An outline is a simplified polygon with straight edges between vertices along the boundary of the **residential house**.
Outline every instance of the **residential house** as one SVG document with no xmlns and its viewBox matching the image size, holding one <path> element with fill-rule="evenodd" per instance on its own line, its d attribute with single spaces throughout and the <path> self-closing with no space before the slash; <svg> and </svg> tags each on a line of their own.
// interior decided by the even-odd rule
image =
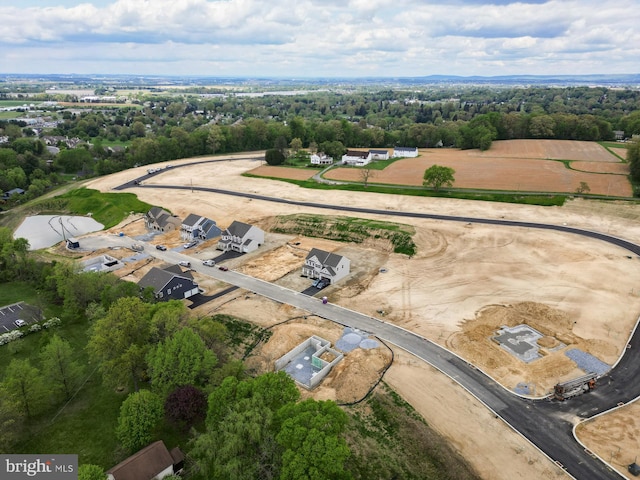
<svg viewBox="0 0 640 480">
<path fill-rule="evenodd" d="M 417 147 L 395 147 L 394 150 L 393 157 L 405 157 L 412 158 L 417 157 L 419 152 Z"/>
<path fill-rule="evenodd" d="M 189 271 L 183 271 L 179 265 L 173 265 L 163 268 L 153 267 L 139 280 L 138 285 L 143 289 L 148 287 L 152 287 L 154 291 L 154 295 L 157 300 L 164 301 L 175 299 L 185 299 L 190 297 L 199 293 L 199 288 L 192 275 Z"/>
<path fill-rule="evenodd" d="M 371 159 L 374 160 L 388 160 L 389 158 L 389 152 L 388 150 L 378 149 L 372 149 L 368 151 L 371 155 Z"/>
<path fill-rule="evenodd" d="M 617 130 L 613 131 L 615 138 L 616 141 L 624 140 L 625 136 L 625 132 L 620 130 Z"/>
<path fill-rule="evenodd" d="M 169 475 L 177 474 L 183 470 L 185 456 L 182 451 L 177 447 L 169 451 L 162 440 L 153 443 L 134 454 L 123 461 L 106 472 L 108 480 L 159 480 Z"/>
<path fill-rule="evenodd" d="M 342 156 L 342 163 L 344 164 L 358 166 L 363 166 L 369 163 L 372 159 L 371 153 L 368 151 L 364 151 L 348 150 L 346 154 Z"/>
<path fill-rule="evenodd" d="M 305 260 L 305 263 L 302 269 L 302 275 L 312 278 L 318 278 L 327 280 L 332 284 L 347 276 L 350 271 L 350 260 L 343 256 L 315 248 L 312 248 Z"/>
<path fill-rule="evenodd" d="M 310 157 L 310 161 L 312 165 L 329 165 L 333 164 L 333 158 L 326 155 L 326 154 L 320 152 L 316 154 L 312 154 Z"/>
<path fill-rule="evenodd" d="M 17 195 L 23 195 L 25 194 L 25 190 L 20 188 L 15 188 L 3 193 L 1 197 L 5 200 L 10 199 L 12 196 Z"/>
<path fill-rule="evenodd" d="M 264 231 L 254 226 L 238 221 L 233 221 L 231 225 L 221 233 L 221 238 L 218 243 L 217 248 L 224 251 L 234 251 L 244 253 L 248 253 L 255 250 L 264 243 Z"/>
<path fill-rule="evenodd" d="M 178 217 L 173 215 L 159 207 L 152 207 L 145 216 L 145 224 L 148 229 L 157 231 L 166 232 L 174 230 L 175 228 L 179 228 L 182 222 Z"/>
<path fill-rule="evenodd" d="M 206 217 L 194 214 L 189 214 L 182 222 L 180 233 L 182 239 L 188 241 L 192 241 L 196 239 L 203 240 L 207 240 L 221 235 L 221 229 L 216 224 L 216 222 Z"/>
</svg>

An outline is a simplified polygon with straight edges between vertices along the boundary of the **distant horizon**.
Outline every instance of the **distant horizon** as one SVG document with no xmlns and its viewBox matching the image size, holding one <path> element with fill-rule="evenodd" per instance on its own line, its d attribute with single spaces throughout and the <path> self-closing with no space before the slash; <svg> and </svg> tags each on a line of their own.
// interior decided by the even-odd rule
<svg viewBox="0 0 640 480">
<path fill-rule="evenodd" d="M 498 75 L 469 75 L 441 74 L 393 76 L 374 75 L 366 76 L 307 76 L 299 75 L 295 76 L 285 75 L 225 75 L 189 74 L 149 73 L 145 74 L 135 73 L 97 73 L 93 72 L 83 73 L 30 73 L 0 72 L 0 77 L 80 77 L 113 78 L 124 77 L 186 79 L 232 79 L 283 80 L 382 80 L 454 79 L 587 79 L 595 78 L 602 79 L 633 79 L 637 77 L 635 81 L 640 82 L 640 71 L 636 73 L 616 73 L 566 74 L 520 74 Z"/>
<path fill-rule="evenodd" d="M 74 72 L 78 75 L 158 75 L 235 78 L 415 78 L 436 75 L 470 77 L 607 75 L 607 71 L 622 75 L 637 75 L 640 58 L 640 11 L 636 0 L 437 0 L 274 0 L 267 2 L 256 0 L 25 0 L 0 0 L 3 19 L 0 29 L 0 65 L 8 71 L 45 75 L 57 72 Z"/>
</svg>

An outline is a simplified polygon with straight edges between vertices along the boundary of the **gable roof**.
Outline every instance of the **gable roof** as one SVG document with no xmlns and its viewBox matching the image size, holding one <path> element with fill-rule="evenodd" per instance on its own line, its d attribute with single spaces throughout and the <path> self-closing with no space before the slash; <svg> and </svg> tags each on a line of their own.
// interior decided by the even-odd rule
<svg viewBox="0 0 640 480">
<path fill-rule="evenodd" d="M 160 207 L 156 206 L 154 206 L 149 210 L 148 215 L 149 216 L 153 218 L 155 218 L 163 212 L 165 211 Z"/>
<path fill-rule="evenodd" d="M 202 217 L 198 215 L 191 213 L 185 218 L 182 222 L 183 225 L 192 226 L 196 225 L 196 224 Z"/>
<path fill-rule="evenodd" d="M 315 256 L 322 265 L 326 267 L 337 267 L 340 262 L 344 257 L 340 255 L 329 252 L 324 251 L 316 248 L 312 248 L 306 258 L 309 259 Z"/>
<path fill-rule="evenodd" d="M 165 446 L 164 442 L 160 440 L 153 443 L 134 454 L 109 470 L 105 473 L 113 475 L 115 480 L 150 480 L 167 468 L 175 463 L 172 455 Z"/>
<path fill-rule="evenodd" d="M 388 150 L 374 149 L 372 149 L 368 151 L 372 154 L 388 154 Z"/>
<path fill-rule="evenodd" d="M 241 222 L 234 220 L 230 226 L 225 230 L 228 234 L 242 238 L 245 236 L 252 227 L 251 225 Z"/>
<path fill-rule="evenodd" d="M 188 279 L 192 281 L 193 277 L 190 272 L 183 272 L 179 265 L 173 265 L 163 268 L 153 267 L 138 281 L 138 285 L 144 288 L 151 287 L 155 290 L 161 290 L 166 285 L 175 277 L 179 277 Z"/>
<path fill-rule="evenodd" d="M 366 159 L 370 155 L 369 151 L 364 151 L 348 150 L 346 154 L 346 156 L 352 157 L 356 157 Z"/>
</svg>

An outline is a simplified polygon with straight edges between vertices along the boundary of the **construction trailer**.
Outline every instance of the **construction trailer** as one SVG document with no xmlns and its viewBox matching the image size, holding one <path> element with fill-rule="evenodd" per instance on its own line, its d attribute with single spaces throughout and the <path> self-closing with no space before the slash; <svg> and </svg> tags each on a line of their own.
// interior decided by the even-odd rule
<svg viewBox="0 0 640 480">
<path fill-rule="evenodd" d="M 584 393 L 595 388 L 597 379 L 599 375 L 595 373 L 591 373 L 566 382 L 558 383 L 554 388 L 554 397 L 559 400 L 565 400 Z"/>
</svg>

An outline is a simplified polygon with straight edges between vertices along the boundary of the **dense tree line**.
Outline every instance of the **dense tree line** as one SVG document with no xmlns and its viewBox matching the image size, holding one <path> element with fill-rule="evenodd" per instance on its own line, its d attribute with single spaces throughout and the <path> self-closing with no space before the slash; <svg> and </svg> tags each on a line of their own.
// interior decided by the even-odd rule
<svg viewBox="0 0 640 480">
<path fill-rule="evenodd" d="M 41 134 L 81 138 L 85 143 L 73 149 L 59 142 L 60 153 L 52 156 L 25 122 L 0 121 L 0 135 L 6 136 L 9 141 L 0 145 L 0 193 L 19 188 L 26 190 L 26 196 L 14 196 L 8 205 L 42 195 L 46 190 L 62 181 L 61 174 L 83 175 L 104 175 L 132 167 L 200 155 L 271 149 L 282 150 L 277 142 L 283 142 L 294 150 L 307 147 L 339 158 L 348 147 L 380 148 L 397 146 L 430 147 L 489 148 L 493 141 L 513 139 L 614 140 L 614 130 L 622 130 L 627 137 L 640 134 L 640 92 L 635 90 L 577 87 L 495 88 L 427 88 L 416 91 L 391 90 L 342 93 L 328 91 L 307 93 L 294 96 L 267 95 L 260 97 L 227 96 L 212 98 L 190 94 L 140 97 L 138 105 L 93 109 L 80 113 L 67 110 L 50 114 L 59 124 Z M 113 148 L 114 142 L 127 148 Z"/>
</svg>

